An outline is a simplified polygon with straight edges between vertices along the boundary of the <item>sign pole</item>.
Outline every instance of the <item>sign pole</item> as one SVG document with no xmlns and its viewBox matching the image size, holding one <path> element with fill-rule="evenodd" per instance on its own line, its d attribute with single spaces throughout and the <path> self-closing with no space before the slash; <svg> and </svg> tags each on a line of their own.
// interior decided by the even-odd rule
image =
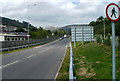
<svg viewBox="0 0 120 81">
<path fill-rule="evenodd" d="M 92 27 L 90 27 L 90 44 L 92 41 Z"/>
<path fill-rule="evenodd" d="M 83 27 L 82 28 L 82 44 L 83 46 L 84 38 L 84 34 L 83 36 L 84 32 Z"/>
<path fill-rule="evenodd" d="M 111 23 L 112 27 L 112 80 L 115 81 L 116 81 L 116 56 L 115 43 L 115 22 L 119 20 L 120 18 L 120 8 L 117 4 L 113 3 L 109 4 L 106 8 L 106 15 L 109 20 L 113 22 L 111 22 L 112 24 Z"/>
<path fill-rule="evenodd" d="M 112 22 L 112 77 L 113 81 L 117 80 L 116 79 L 116 57 L 115 44 L 115 24 L 116 23 Z"/>
<path fill-rule="evenodd" d="M 75 29 L 75 35 L 74 39 L 75 37 L 74 42 L 74 49 L 76 46 L 76 27 Z"/>
</svg>

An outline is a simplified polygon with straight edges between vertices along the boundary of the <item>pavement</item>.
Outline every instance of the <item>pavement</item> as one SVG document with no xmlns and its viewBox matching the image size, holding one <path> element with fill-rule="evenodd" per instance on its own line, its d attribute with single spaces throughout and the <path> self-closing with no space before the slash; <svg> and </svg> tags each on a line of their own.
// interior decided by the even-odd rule
<svg viewBox="0 0 120 81">
<path fill-rule="evenodd" d="M 2 68 L 2 79 L 55 79 L 58 73 L 60 67 L 62 63 L 62 61 L 66 53 L 66 49 L 68 44 L 69 44 L 69 40 L 70 39 L 66 38 L 62 40 L 57 40 L 50 43 L 44 45 L 38 46 L 25 50 L 21 51 L 8 54 L 1 55 L 2 57 L 2 66 L 0 68 Z"/>
</svg>

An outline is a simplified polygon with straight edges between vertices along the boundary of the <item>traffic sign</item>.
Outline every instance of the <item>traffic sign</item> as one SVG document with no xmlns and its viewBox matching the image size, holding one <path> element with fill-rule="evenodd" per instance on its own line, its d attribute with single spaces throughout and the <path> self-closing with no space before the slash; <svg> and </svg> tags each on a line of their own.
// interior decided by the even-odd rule
<svg viewBox="0 0 120 81">
<path fill-rule="evenodd" d="M 108 5 L 107 4 L 106 11 L 106 15 L 109 20 L 113 22 L 115 22 L 119 20 L 120 18 L 120 8 L 117 4 L 113 3 L 112 3 Z"/>
<path fill-rule="evenodd" d="M 106 11 L 106 15 L 109 20 L 113 22 L 111 22 L 112 24 L 111 23 L 112 27 L 112 77 L 113 81 L 116 81 L 116 55 L 115 42 L 115 23 L 114 22 L 118 21 L 120 18 L 120 8 L 117 4 L 113 3 L 112 3 L 108 5 L 107 4 Z"/>
</svg>

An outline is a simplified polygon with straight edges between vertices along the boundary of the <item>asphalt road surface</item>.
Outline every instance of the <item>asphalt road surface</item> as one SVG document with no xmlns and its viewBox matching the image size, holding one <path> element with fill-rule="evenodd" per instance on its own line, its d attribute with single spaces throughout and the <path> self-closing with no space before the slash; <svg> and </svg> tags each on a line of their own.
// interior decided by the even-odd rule
<svg viewBox="0 0 120 81">
<path fill-rule="evenodd" d="M 29 49 L 21 51 L 8 54 L 6 54 L 2 55 L 2 67 L 1 66 L 0 68 L 2 68 L 2 77 L 4 79 L 55 79 L 58 72 L 60 66 L 64 57 L 66 52 L 66 48 L 69 43 L 69 39 L 67 38 L 60 41 L 61 40 L 59 40 L 52 42 L 51 43 L 40 46 L 39 46 Z"/>
</svg>

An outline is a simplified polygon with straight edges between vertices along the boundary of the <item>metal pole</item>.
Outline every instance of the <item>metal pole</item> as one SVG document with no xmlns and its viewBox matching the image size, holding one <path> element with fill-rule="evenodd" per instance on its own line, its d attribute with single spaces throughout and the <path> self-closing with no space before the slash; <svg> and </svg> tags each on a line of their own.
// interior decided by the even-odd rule
<svg viewBox="0 0 120 81">
<path fill-rule="evenodd" d="M 90 44 L 92 41 L 92 27 L 90 27 Z"/>
<path fill-rule="evenodd" d="M 92 27 L 90 27 L 90 42 L 91 44 L 92 34 Z"/>
<path fill-rule="evenodd" d="M 115 44 L 115 24 L 116 23 L 112 22 L 112 77 L 113 81 L 117 80 L 116 79 L 116 57 Z"/>
<path fill-rule="evenodd" d="M 28 44 L 29 42 L 29 21 L 28 24 L 28 36 L 27 34 L 28 40 Z M 29 20 L 29 9 L 30 5 L 28 5 L 28 22 Z"/>
<path fill-rule="evenodd" d="M 74 49 L 76 46 L 76 27 L 74 30 L 74 37 L 75 35 L 74 40 Z"/>
<path fill-rule="evenodd" d="M 83 46 L 84 36 L 84 34 L 83 36 L 84 32 L 83 27 L 82 28 L 82 44 Z"/>
</svg>

